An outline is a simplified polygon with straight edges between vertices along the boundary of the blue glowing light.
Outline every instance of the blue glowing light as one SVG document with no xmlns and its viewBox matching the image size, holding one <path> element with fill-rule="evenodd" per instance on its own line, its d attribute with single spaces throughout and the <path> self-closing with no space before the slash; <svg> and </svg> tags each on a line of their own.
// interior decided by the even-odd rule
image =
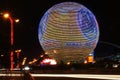
<svg viewBox="0 0 120 80">
<path fill-rule="evenodd" d="M 83 35 L 91 41 L 95 41 L 97 36 L 97 34 L 96 34 L 98 31 L 98 26 L 94 15 L 87 9 L 82 9 L 78 12 L 80 12 L 80 16 L 78 18 L 80 19 L 77 19 L 81 22 L 79 22 L 80 24 L 80 28 L 82 32 Z M 81 16 L 81 14 L 82 14 L 82 15 Z M 96 26 L 96 27 L 95 28 L 95 26 Z"/>
<path fill-rule="evenodd" d="M 80 61 L 84 58 L 91 53 L 92 53 L 96 46 L 98 41 L 99 35 L 99 30 L 97 22 L 95 17 L 93 13 L 88 9 L 84 6 L 78 3 L 74 2 L 62 2 L 64 3 L 57 4 L 52 7 L 46 11 L 46 12 L 43 16 L 40 22 L 38 30 L 38 35 L 39 41 L 42 47 L 47 54 L 52 58 L 56 59 L 57 61 L 61 61 L 61 60 L 65 62 L 72 61 Z"/>
</svg>

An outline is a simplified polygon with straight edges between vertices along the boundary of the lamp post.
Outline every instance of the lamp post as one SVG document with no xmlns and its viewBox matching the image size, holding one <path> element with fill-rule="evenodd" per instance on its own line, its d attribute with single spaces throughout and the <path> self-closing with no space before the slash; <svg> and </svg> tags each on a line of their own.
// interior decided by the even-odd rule
<svg viewBox="0 0 120 80">
<path fill-rule="evenodd" d="M 14 52 L 13 48 L 14 42 L 14 25 L 13 27 L 14 19 L 8 14 L 10 13 L 5 13 L 4 12 L 3 17 L 9 19 L 10 21 L 11 33 L 11 46 L 10 59 L 10 70 L 13 70 L 14 68 Z M 19 20 L 18 21 L 19 23 Z"/>
<path fill-rule="evenodd" d="M 19 56 L 20 56 L 21 49 L 17 50 L 15 50 L 15 53 L 17 53 L 17 66 L 15 67 L 20 68 Z"/>
</svg>

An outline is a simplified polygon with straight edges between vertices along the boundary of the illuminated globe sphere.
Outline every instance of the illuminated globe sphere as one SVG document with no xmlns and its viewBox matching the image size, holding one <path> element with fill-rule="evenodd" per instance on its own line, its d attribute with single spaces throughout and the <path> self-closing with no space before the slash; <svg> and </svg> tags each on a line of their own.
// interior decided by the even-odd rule
<svg viewBox="0 0 120 80">
<path fill-rule="evenodd" d="M 72 62 L 74 63 L 83 61 L 86 57 L 87 56 L 91 53 L 92 53 L 95 48 L 98 41 L 99 35 L 99 30 L 97 22 L 95 17 L 93 13 L 88 9 L 84 6 L 78 3 L 74 2 L 65 2 L 55 5 L 48 10 L 44 15 L 41 20 L 39 24 L 38 33 L 38 35 L 39 41 L 46 54 L 47 54 L 52 58 L 53 58 L 59 62 L 65 62 L 63 63 Z"/>
</svg>

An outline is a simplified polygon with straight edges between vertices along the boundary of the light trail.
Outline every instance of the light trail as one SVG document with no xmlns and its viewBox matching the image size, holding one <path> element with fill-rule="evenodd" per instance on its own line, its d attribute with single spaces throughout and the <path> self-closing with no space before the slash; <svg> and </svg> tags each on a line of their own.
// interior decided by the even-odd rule
<svg viewBox="0 0 120 80">
<path fill-rule="evenodd" d="M 95 79 L 102 79 L 106 80 L 104 79 L 109 80 L 120 80 L 120 75 L 110 75 L 96 74 L 30 74 L 34 77 L 59 77 L 57 78 L 62 77 L 76 78 L 82 78 Z M 24 74 L 0 74 L 0 76 L 24 76 Z"/>
<path fill-rule="evenodd" d="M 0 74 L 0 76 L 18 76 L 16 77 L 20 76 L 24 76 L 24 74 Z"/>
<path fill-rule="evenodd" d="M 92 74 L 30 74 L 34 77 L 65 77 L 78 78 L 82 78 L 95 79 L 106 79 L 111 80 L 109 79 L 114 80 L 120 80 L 120 75 L 106 75 L 100 74 L 102 75 Z"/>
</svg>

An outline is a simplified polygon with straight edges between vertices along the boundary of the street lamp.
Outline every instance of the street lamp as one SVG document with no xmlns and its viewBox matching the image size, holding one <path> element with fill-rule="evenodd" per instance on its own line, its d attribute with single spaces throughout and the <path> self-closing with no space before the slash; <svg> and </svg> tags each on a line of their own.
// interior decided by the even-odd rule
<svg viewBox="0 0 120 80">
<path fill-rule="evenodd" d="M 13 70 L 14 66 L 14 52 L 13 48 L 14 40 L 14 25 L 13 27 L 14 20 L 10 15 L 9 13 L 5 13 L 4 12 L 3 17 L 10 20 L 11 33 L 11 47 L 10 60 L 11 62 L 10 65 L 11 63 L 10 70 Z M 19 22 L 19 19 L 16 21 L 14 22 Z"/>
</svg>

